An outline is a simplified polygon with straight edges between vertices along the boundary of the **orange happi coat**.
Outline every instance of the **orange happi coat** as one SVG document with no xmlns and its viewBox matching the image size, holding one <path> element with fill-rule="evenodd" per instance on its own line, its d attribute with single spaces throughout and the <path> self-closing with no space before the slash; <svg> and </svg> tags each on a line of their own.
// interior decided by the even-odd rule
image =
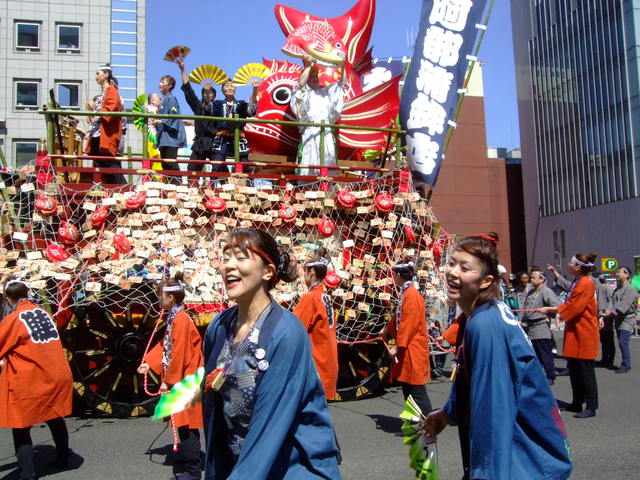
<svg viewBox="0 0 640 480">
<path fill-rule="evenodd" d="M 582 275 L 576 282 L 567 300 L 562 304 L 558 306 L 558 312 L 566 323 L 564 335 L 563 356 L 580 359 L 594 359 L 598 357 L 599 335 L 599 327 L 597 317 L 597 305 L 594 284 L 588 275 Z"/>
<path fill-rule="evenodd" d="M 301 320 L 310 337 L 314 362 L 324 388 L 327 399 L 334 399 L 336 394 L 338 371 L 338 364 L 337 341 L 335 326 L 333 322 L 329 322 L 329 314 L 322 297 L 326 295 L 323 285 L 319 284 L 306 293 L 293 310 L 293 314 Z"/>
<path fill-rule="evenodd" d="M 118 116 L 101 116 L 99 143 L 99 151 L 100 155 L 116 156 L 121 138 L 122 132 L 121 122 L 122 118 Z M 117 87 L 113 85 L 109 85 L 103 93 L 103 101 L 100 111 L 105 112 L 118 112 L 123 110 L 123 104 L 118 91 Z M 89 139 L 86 150 L 87 154 L 90 151 L 91 139 Z"/>
<path fill-rule="evenodd" d="M 161 374 L 161 380 L 170 387 L 197 371 L 199 367 L 203 366 L 202 341 L 200 335 L 188 314 L 182 309 L 174 318 L 171 331 L 172 349 L 171 360 L 166 371 L 162 373 L 163 340 L 161 341 L 150 350 L 144 359 L 154 372 Z M 192 429 L 201 428 L 203 424 L 201 404 L 174 415 L 175 427 L 187 426 Z"/>
<path fill-rule="evenodd" d="M 413 385 L 422 385 L 430 381 L 429 348 L 426 321 L 426 312 L 424 299 L 413 285 L 405 290 L 402 297 L 402 312 L 398 327 L 395 315 L 388 324 L 388 331 L 391 337 L 396 339 L 397 357 L 398 363 L 394 362 L 391 379 Z"/>
<path fill-rule="evenodd" d="M 63 349 L 55 323 L 45 311 L 28 300 L 23 300 L 17 306 L 16 310 L 4 318 L 0 324 L 0 358 L 6 362 L 0 373 L 0 427 L 17 428 L 28 427 L 49 420 L 69 415 L 72 410 L 72 374 Z"/>
</svg>

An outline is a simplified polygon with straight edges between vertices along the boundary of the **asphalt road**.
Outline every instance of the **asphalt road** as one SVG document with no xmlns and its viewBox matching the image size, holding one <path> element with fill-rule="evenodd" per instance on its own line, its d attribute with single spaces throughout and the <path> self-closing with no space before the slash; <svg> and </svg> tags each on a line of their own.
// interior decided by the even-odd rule
<svg viewBox="0 0 640 480">
<path fill-rule="evenodd" d="M 71 417 L 68 422 L 74 455 L 71 470 L 59 471 L 45 465 L 54 458 L 55 453 L 48 429 L 42 424 L 31 431 L 36 451 L 38 473 L 41 477 L 53 480 L 87 480 L 162 479 L 171 477 L 171 467 L 165 463 L 174 456 L 170 452 L 171 434 L 163 423 L 144 418 L 130 419 L 87 418 Z M 574 479 L 618 479 L 631 480 L 640 476 L 640 367 L 626 374 L 619 374 L 603 369 L 597 369 L 600 398 L 600 407 L 595 418 L 583 420 L 573 418 L 570 414 L 564 416 L 574 457 Z M 400 438 L 393 436 L 401 424 L 397 417 L 402 409 L 402 395 L 398 388 L 389 388 L 381 395 L 363 400 L 331 404 L 330 406 L 343 454 L 342 472 L 344 480 L 415 479 L 408 467 L 407 449 Z M 456 428 L 448 428 L 440 435 L 438 443 L 441 480 L 460 479 L 461 465 Z M 18 479 L 10 429 L 0 429 L 0 479 Z M 445 381 L 436 380 L 427 387 L 434 406 L 443 405 L 451 386 Z M 559 377 L 553 389 L 558 399 L 571 401 L 569 377 Z M 632 358 L 640 362 L 640 337 L 632 337 Z M 558 361 L 557 366 L 563 366 L 564 361 Z"/>
</svg>

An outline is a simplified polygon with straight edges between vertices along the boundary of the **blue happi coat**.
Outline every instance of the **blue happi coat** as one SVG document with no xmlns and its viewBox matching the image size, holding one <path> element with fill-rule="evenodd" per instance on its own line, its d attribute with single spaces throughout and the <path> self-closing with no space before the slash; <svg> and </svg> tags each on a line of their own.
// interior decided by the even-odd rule
<svg viewBox="0 0 640 480">
<path fill-rule="evenodd" d="M 458 424 L 465 474 L 465 478 L 501 480 L 552 479 L 567 479 L 572 469 L 570 451 L 565 428 L 557 404 L 541 366 L 530 343 L 510 309 L 503 302 L 494 300 L 476 308 L 467 322 L 462 321 L 458 342 L 459 371 L 448 401 L 444 408 L 452 424 Z"/>
<path fill-rule="evenodd" d="M 273 480 L 340 479 L 333 429 L 322 385 L 313 363 L 309 338 L 300 320 L 272 300 L 271 310 L 260 329 L 259 345 L 264 346 L 268 368 L 257 375 L 256 398 L 248 432 L 239 457 L 235 463 L 228 445 L 228 437 L 221 396 L 218 392 L 208 391 L 203 399 L 206 451 L 205 480 L 233 479 L 238 480 L 254 479 Z M 213 370 L 228 333 L 233 327 L 238 306 L 226 310 L 216 317 L 207 328 L 203 345 L 206 375 Z"/>
</svg>

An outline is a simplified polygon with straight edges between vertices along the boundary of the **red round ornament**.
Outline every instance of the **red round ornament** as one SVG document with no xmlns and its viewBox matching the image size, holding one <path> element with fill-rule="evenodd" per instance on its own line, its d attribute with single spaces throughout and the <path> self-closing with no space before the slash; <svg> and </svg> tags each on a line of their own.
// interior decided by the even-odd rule
<svg viewBox="0 0 640 480">
<path fill-rule="evenodd" d="M 331 236 L 335 230 L 336 226 L 334 221 L 324 215 L 321 220 L 317 225 L 317 230 L 318 228 L 319 233 L 325 237 Z"/>
<path fill-rule="evenodd" d="M 394 205 L 392 197 L 386 193 L 382 192 L 375 195 L 374 202 L 378 210 L 385 213 L 389 212 L 393 209 Z"/>
<path fill-rule="evenodd" d="M 351 192 L 348 188 L 344 188 L 346 189 L 340 190 L 337 194 L 337 200 L 342 206 L 346 208 L 350 208 L 354 207 L 357 201 L 356 197 Z"/>
<path fill-rule="evenodd" d="M 337 273 L 333 270 L 331 270 L 327 272 L 327 273 L 324 280 L 324 284 L 329 288 L 335 289 L 336 288 L 340 285 L 341 279 Z"/>
<path fill-rule="evenodd" d="M 223 212 L 226 208 L 226 201 L 220 197 L 214 196 L 209 196 L 205 202 L 205 208 L 209 211 L 215 213 L 219 213 Z"/>
</svg>

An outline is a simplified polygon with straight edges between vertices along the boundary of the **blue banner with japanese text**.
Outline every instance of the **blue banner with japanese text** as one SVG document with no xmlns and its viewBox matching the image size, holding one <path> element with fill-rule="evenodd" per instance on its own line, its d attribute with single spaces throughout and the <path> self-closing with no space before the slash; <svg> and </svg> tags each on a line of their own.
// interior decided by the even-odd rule
<svg viewBox="0 0 640 480">
<path fill-rule="evenodd" d="M 444 157 L 443 149 L 448 128 L 452 122 L 459 96 L 469 64 L 469 59 L 479 31 L 485 27 L 478 24 L 487 0 L 424 0 L 414 51 L 401 96 L 400 117 L 401 125 L 407 132 L 405 140 L 409 165 L 414 181 L 434 186 Z"/>
</svg>

